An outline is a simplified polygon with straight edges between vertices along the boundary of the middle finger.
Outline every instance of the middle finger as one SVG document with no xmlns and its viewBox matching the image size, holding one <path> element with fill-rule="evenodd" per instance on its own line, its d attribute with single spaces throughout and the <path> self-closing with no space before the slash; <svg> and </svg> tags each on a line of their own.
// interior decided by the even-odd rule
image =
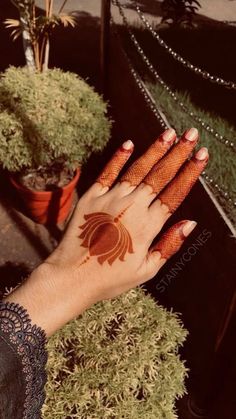
<svg viewBox="0 0 236 419">
<path fill-rule="evenodd" d="M 164 187 L 173 179 L 185 161 L 189 156 L 195 147 L 198 140 L 198 132 L 196 128 L 191 128 L 185 132 L 178 143 L 172 148 L 170 152 L 159 161 L 151 170 L 144 179 L 143 183 L 151 187 L 154 194 L 159 194 Z M 149 194 L 150 197 L 150 191 Z"/>
</svg>

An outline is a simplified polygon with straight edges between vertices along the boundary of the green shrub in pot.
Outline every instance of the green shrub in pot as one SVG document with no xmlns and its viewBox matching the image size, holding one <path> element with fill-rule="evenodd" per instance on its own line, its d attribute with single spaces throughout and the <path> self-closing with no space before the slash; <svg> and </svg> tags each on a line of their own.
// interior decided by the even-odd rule
<svg viewBox="0 0 236 419">
<path fill-rule="evenodd" d="M 101 151 L 107 143 L 110 133 L 110 123 L 106 116 L 107 108 L 100 96 L 83 80 L 75 74 L 55 69 L 49 70 L 45 73 L 37 72 L 31 72 L 26 68 L 17 68 L 11 67 L 1 76 L 0 83 L 0 165 L 10 172 L 19 173 L 25 173 L 45 169 L 46 173 L 49 168 L 58 163 L 63 166 L 73 169 L 83 164 L 93 152 Z"/>
<path fill-rule="evenodd" d="M 48 381 L 46 385 L 46 399 L 43 409 L 43 419 L 60 419 L 64 418 L 89 419 L 172 419 L 177 418 L 175 407 L 176 398 L 181 397 L 185 391 L 184 381 L 187 371 L 185 366 L 178 353 L 179 348 L 185 340 L 187 333 L 177 315 L 168 311 L 161 307 L 149 296 L 144 294 L 143 290 L 139 288 L 130 291 L 113 300 L 104 301 L 97 304 L 76 319 L 70 322 L 49 339 L 47 346 L 49 356 L 47 365 Z"/>
<path fill-rule="evenodd" d="M 73 201 L 73 194 L 80 172 L 80 168 L 92 153 L 102 151 L 109 139 L 111 123 L 106 115 L 107 107 L 100 96 L 83 80 L 75 74 L 54 69 L 43 72 L 31 71 L 27 67 L 21 68 L 10 67 L 0 78 L 0 166 L 10 172 L 10 180 L 23 199 L 29 216 L 36 222 L 46 224 L 54 224 L 64 221 L 69 214 Z"/>
</svg>

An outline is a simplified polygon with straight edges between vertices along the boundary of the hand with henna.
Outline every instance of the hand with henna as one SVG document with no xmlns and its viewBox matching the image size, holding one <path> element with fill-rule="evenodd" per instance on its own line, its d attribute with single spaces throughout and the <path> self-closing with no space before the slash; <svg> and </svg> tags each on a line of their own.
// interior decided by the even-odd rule
<svg viewBox="0 0 236 419">
<path fill-rule="evenodd" d="M 133 142 L 127 141 L 120 147 L 106 166 L 97 180 L 84 195 L 80 198 L 63 239 L 55 251 L 36 269 L 25 283 L 6 298 L 7 301 L 17 302 L 27 309 L 32 320 L 50 335 L 69 320 L 77 316 L 93 304 L 101 300 L 113 298 L 126 291 L 143 283 L 156 275 L 165 262 L 177 251 L 196 225 L 195 221 L 181 220 L 160 236 L 158 242 L 153 244 L 156 237 L 161 231 L 165 223 L 185 198 L 207 164 L 209 151 L 204 147 L 194 154 L 194 149 L 198 140 L 198 132 L 194 127 L 184 133 L 176 144 L 176 132 L 172 128 L 164 132 L 139 159 L 132 164 L 120 178 L 120 172 L 133 152 Z"/>
</svg>

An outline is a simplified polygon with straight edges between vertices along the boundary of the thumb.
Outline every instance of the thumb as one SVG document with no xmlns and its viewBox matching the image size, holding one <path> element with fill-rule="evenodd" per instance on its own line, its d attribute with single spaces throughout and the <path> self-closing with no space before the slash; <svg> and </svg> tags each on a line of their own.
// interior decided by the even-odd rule
<svg viewBox="0 0 236 419">
<path fill-rule="evenodd" d="M 150 276 L 150 278 L 154 276 L 170 257 L 176 253 L 180 248 L 188 236 L 193 230 L 197 224 L 195 221 L 184 220 L 175 224 L 166 231 L 155 245 L 149 249 L 146 261 L 146 271 Z"/>
</svg>

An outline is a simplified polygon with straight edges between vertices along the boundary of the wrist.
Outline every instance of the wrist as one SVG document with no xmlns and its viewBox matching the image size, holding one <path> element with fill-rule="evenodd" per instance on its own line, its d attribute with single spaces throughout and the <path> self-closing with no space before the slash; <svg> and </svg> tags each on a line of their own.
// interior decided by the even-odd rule
<svg viewBox="0 0 236 419">
<path fill-rule="evenodd" d="M 3 300 L 17 303 L 26 309 L 32 322 L 43 329 L 48 337 L 65 324 L 72 319 L 76 317 L 92 305 L 92 303 L 82 288 L 80 293 L 80 280 L 79 277 L 75 293 L 71 287 L 74 283 L 70 281 L 69 274 L 67 271 L 47 263 L 41 263 L 24 282 L 23 284 L 16 289 Z"/>
</svg>

